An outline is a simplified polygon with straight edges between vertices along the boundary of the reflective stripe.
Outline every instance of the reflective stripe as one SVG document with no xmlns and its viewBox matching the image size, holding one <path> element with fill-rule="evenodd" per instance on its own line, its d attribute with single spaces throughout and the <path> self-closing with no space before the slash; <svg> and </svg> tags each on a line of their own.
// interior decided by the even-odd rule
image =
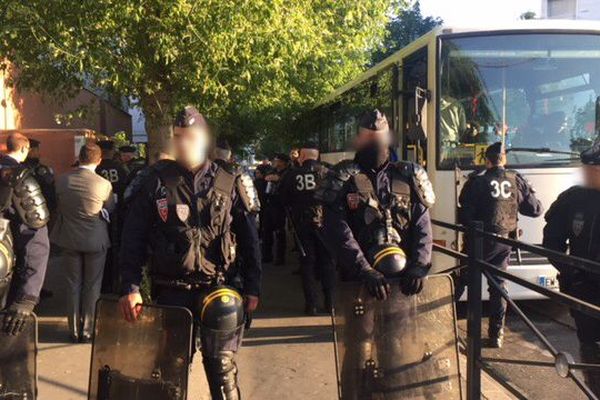
<svg viewBox="0 0 600 400">
<path fill-rule="evenodd" d="M 375 255 L 374 259 L 373 267 L 374 267 L 384 258 L 389 255 L 397 254 L 400 255 L 405 256 L 405 253 L 398 247 L 394 247 L 390 248 L 387 248 L 379 252 Z"/>
<path fill-rule="evenodd" d="M 202 320 L 205 311 L 208 305 L 214 300 L 219 297 L 223 295 L 229 295 L 236 298 L 242 302 L 242 296 L 237 292 L 229 288 L 223 288 L 217 290 L 206 297 L 203 302 L 200 319 Z"/>
</svg>

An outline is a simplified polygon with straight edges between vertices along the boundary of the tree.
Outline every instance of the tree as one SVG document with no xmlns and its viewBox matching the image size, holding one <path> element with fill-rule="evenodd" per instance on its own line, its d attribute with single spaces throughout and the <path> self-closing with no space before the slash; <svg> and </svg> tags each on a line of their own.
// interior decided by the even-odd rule
<svg viewBox="0 0 600 400">
<path fill-rule="evenodd" d="M 425 17 L 421 14 L 420 2 L 416 1 L 412 7 L 402 12 L 391 20 L 387 26 L 387 32 L 382 48 L 374 52 L 372 59 L 372 64 L 376 64 L 395 52 L 401 49 L 439 25 L 443 23 L 442 18 L 429 16 Z"/>
<path fill-rule="evenodd" d="M 315 1 L 267 0 L 27 0 L 4 0 L 0 6 L 0 52 L 14 68 L 10 78 L 19 89 L 31 89 L 49 94 L 58 99 L 65 99 L 84 85 L 105 90 L 108 94 L 135 99 L 145 114 L 150 147 L 154 148 L 169 133 L 173 113 L 183 105 L 194 104 L 212 120 L 223 134 L 236 138 L 238 143 L 250 143 L 258 137 L 272 135 L 285 125 L 282 121 L 361 71 L 368 61 L 369 50 L 380 45 L 390 15 L 403 4 L 401 0 L 319 0 Z"/>
</svg>

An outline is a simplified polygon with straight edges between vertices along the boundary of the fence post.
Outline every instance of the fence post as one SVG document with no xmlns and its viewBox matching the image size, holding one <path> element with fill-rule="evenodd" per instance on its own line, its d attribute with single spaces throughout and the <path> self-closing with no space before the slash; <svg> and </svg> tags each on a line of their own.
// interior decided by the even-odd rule
<svg viewBox="0 0 600 400">
<path fill-rule="evenodd" d="M 483 237 L 476 231 L 484 229 L 482 221 L 476 221 L 467 228 L 468 252 L 468 291 L 467 334 L 467 400 L 481 400 L 481 367 L 480 363 L 481 355 L 481 336 L 482 302 L 481 296 L 482 284 L 482 273 L 477 261 L 482 259 L 483 255 Z"/>
</svg>

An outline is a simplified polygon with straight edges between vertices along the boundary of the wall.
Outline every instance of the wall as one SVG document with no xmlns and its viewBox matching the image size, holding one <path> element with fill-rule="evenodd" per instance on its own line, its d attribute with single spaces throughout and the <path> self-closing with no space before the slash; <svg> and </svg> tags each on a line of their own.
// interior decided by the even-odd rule
<svg viewBox="0 0 600 400">
<path fill-rule="evenodd" d="M 0 129 L 89 129 L 107 135 L 112 135 L 120 131 L 124 131 L 131 135 L 132 131 L 132 122 L 131 115 L 95 94 L 85 89 L 80 91 L 77 95 L 63 104 L 58 103 L 47 97 L 40 94 L 28 92 L 20 93 L 5 84 L 3 73 L 0 71 Z M 71 118 L 66 118 L 68 114 L 81 109 L 84 114 Z"/>
<path fill-rule="evenodd" d="M 543 0 L 542 7 L 542 15 L 544 18 L 557 19 L 577 19 L 600 20 L 600 0 Z"/>
</svg>

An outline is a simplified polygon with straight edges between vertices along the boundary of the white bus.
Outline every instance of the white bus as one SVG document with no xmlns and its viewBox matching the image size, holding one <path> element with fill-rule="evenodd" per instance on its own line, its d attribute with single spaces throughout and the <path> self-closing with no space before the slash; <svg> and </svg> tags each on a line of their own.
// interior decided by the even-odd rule
<svg viewBox="0 0 600 400">
<path fill-rule="evenodd" d="M 560 193 L 578 181 L 579 151 L 588 147 L 597 139 L 600 129 L 600 23 L 585 21 L 552 21 L 522 21 L 503 27 L 479 29 L 440 27 L 423 36 L 325 98 L 298 123 L 299 132 L 319 141 L 324 161 L 334 163 L 354 156 L 348 149 L 357 128 L 357 119 L 365 110 L 377 107 L 386 113 L 393 129 L 398 157 L 419 163 L 426 168 L 435 188 L 438 200 L 431 213 L 434 219 L 455 223 L 458 194 L 467 176 L 482 164 L 481 153 L 491 143 L 504 141 L 507 147 L 509 167 L 517 170 L 531 182 L 546 210 Z M 550 288 L 557 288 L 556 271 L 547 261 L 529 254 L 514 254 L 509 271 Z M 519 240 L 537 244 L 541 243 L 544 220 L 521 217 L 519 224 Z M 452 231 L 434 226 L 434 240 L 439 244 L 460 249 L 460 238 Z M 509 284 L 509 292 L 514 299 L 538 298 L 537 294 L 516 285 Z M 434 270 L 439 271 L 453 266 L 457 261 L 437 253 L 434 257 Z"/>
</svg>

